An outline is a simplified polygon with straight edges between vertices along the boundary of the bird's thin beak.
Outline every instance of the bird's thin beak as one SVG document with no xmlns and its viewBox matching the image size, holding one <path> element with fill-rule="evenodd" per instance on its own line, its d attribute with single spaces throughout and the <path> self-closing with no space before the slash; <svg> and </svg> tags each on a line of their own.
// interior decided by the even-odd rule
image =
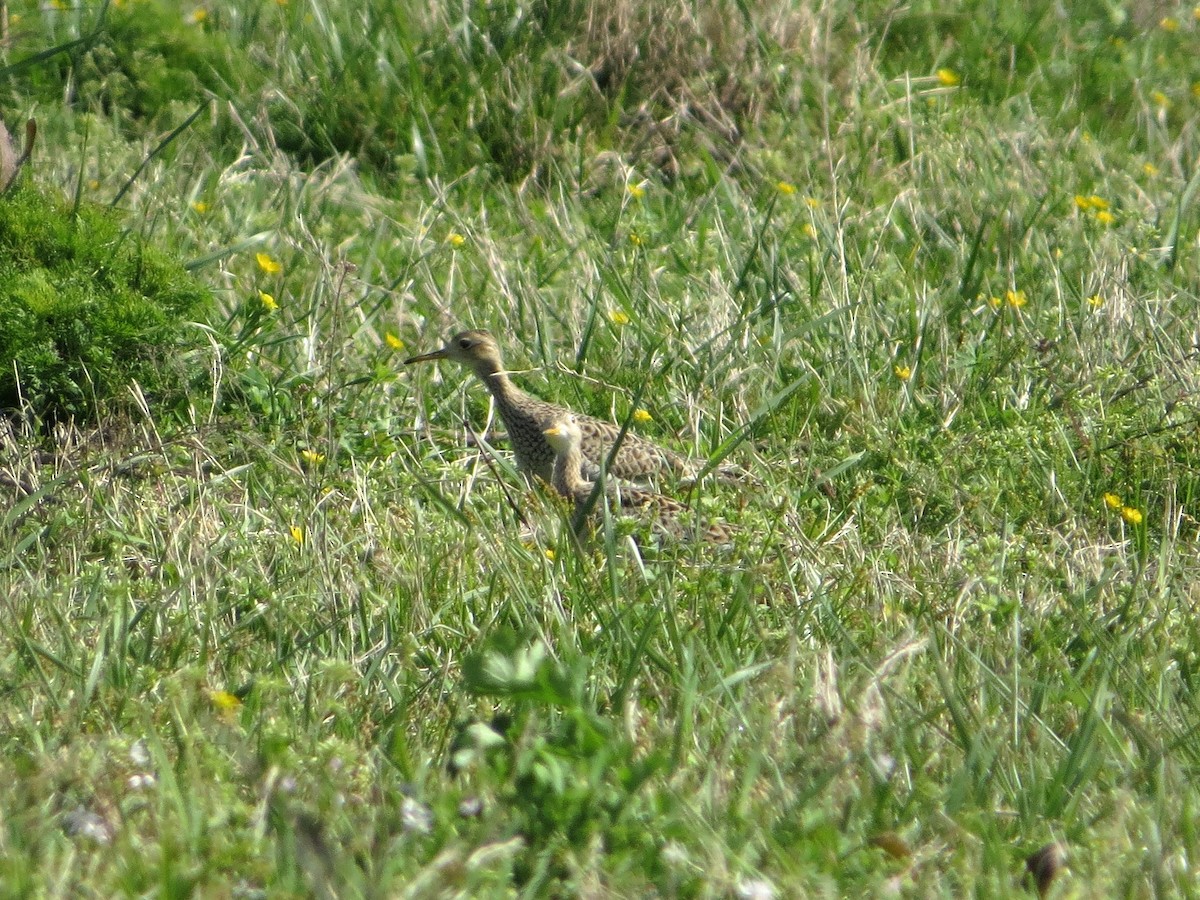
<svg viewBox="0 0 1200 900">
<path fill-rule="evenodd" d="M 420 362 L 441 360 L 448 358 L 448 352 L 445 347 L 436 351 L 412 357 L 404 360 L 404 364 L 407 365 Z"/>
<path fill-rule="evenodd" d="M 543 435 L 551 437 L 556 436 L 560 433 L 557 426 L 553 426 L 543 431 Z"/>
</svg>

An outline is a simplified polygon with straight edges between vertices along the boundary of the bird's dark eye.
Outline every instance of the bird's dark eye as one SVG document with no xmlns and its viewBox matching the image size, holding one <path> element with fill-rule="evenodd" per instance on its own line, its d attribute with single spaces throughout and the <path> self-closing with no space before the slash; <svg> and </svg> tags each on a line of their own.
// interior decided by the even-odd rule
<svg viewBox="0 0 1200 900">
<path fill-rule="evenodd" d="M 467 338 L 463 338 L 458 341 L 459 347 L 464 350 L 470 349 L 472 345 L 471 339 Z"/>
</svg>

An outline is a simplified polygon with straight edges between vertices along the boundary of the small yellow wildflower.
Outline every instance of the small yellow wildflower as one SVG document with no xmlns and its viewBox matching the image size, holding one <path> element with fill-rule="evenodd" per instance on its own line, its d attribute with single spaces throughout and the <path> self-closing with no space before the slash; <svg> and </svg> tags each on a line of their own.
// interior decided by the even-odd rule
<svg viewBox="0 0 1200 900">
<path fill-rule="evenodd" d="M 995 309 L 999 309 L 1003 302 L 1001 298 L 997 296 L 990 296 L 987 300 L 988 305 Z"/>
<path fill-rule="evenodd" d="M 1191 91 L 1192 94 L 1195 98 L 1200 99 L 1200 80 L 1192 84 Z"/>
<path fill-rule="evenodd" d="M 1103 499 L 1106 505 L 1111 509 L 1115 510 L 1119 509 L 1123 506 L 1123 502 L 1119 495 L 1111 492 L 1107 492 L 1103 495 Z"/>
<path fill-rule="evenodd" d="M 207 203 L 203 201 L 198 200 L 191 203 L 191 209 L 198 214 L 202 215 L 207 212 L 209 208 Z"/>
<path fill-rule="evenodd" d="M 1108 201 L 1097 195 L 1093 194 L 1088 199 L 1090 207 L 1097 210 L 1106 210 L 1110 207 Z"/>
<path fill-rule="evenodd" d="M 807 196 L 804 201 L 807 206 L 811 209 L 819 209 L 821 206 L 821 201 L 813 196 Z"/>
<path fill-rule="evenodd" d="M 1145 175 L 1152 178 L 1158 176 L 1160 171 L 1157 166 L 1149 162 L 1147 162 L 1142 165 L 1142 170 Z"/>
<path fill-rule="evenodd" d="M 209 690 L 208 696 L 211 703 L 222 713 L 229 713 L 236 712 L 242 704 L 241 700 L 235 695 L 227 691 L 221 690 Z"/>
<path fill-rule="evenodd" d="M 1106 226 L 1114 224 L 1117 221 L 1115 215 L 1106 210 L 1101 210 L 1095 214 L 1095 220 L 1101 224 Z"/>
<path fill-rule="evenodd" d="M 1087 301 L 1090 306 L 1096 309 L 1100 308 L 1103 304 L 1104 300 L 1102 296 L 1098 294 L 1095 294 L 1087 298 Z"/>
<path fill-rule="evenodd" d="M 1017 309 L 1024 307 L 1028 301 L 1025 291 L 1021 290 L 1008 290 L 1005 295 L 1005 299 L 1010 306 Z"/>
<path fill-rule="evenodd" d="M 385 342 L 391 349 L 399 351 L 405 349 L 405 344 L 398 336 L 388 331 L 385 335 Z"/>
<path fill-rule="evenodd" d="M 1129 525 L 1138 525 L 1142 523 L 1143 519 L 1143 515 L 1140 511 L 1132 507 L 1126 506 L 1121 509 L 1121 516 Z"/>
<path fill-rule="evenodd" d="M 1200 21 L 1200 5 L 1198 5 L 1193 8 L 1193 18 L 1198 21 Z"/>
<path fill-rule="evenodd" d="M 796 192 L 796 187 L 792 184 L 786 181 L 781 180 L 776 184 L 776 188 L 779 193 L 788 196 L 794 195 Z"/>
<path fill-rule="evenodd" d="M 303 545 L 305 538 L 305 534 L 303 528 L 297 525 L 292 525 L 289 529 L 290 536 L 293 542 L 298 545 Z"/>
<path fill-rule="evenodd" d="M 801 227 L 801 231 L 805 236 L 811 240 L 817 240 L 817 232 L 815 228 L 811 223 L 805 222 Z"/>
<path fill-rule="evenodd" d="M 912 372 L 910 367 L 906 365 L 898 365 L 900 364 L 894 366 L 894 372 L 897 378 L 903 382 L 906 382 L 910 380 Z"/>
<path fill-rule="evenodd" d="M 100 184 L 99 180 L 91 179 L 88 183 L 89 190 L 95 191 L 100 188 Z"/>
<path fill-rule="evenodd" d="M 640 200 L 644 198 L 646 193 L 644 182 L 637 184 L 630 184 L 627 186 L 627 190 L 630 196 L 636 200 Z"/>
<path fill-rule="evenodd" d="M 457 232 L 450 232 L 445 239 L 446 243 L 450 244 L 452 247 L 457 248 L 463 247 L 466 242 L 466 240 L 464 236 Z"/>
<path fill-rule="evenodd" d="M 937 80 L 942 87 L 955 87 L 961 84 L 961 76 L 953 70 L 948 68 L 939 68 L 936 73 Z"/>
<path fill-rule="evenodd" d="M 643 239 L 638 233 L 634 232 L 630 232 L 629 237 L 629 242 L 635 246 L 643 246 Z"/>
<path fill-rule="evenodd" d="M 270 275 L 279 274 L 282 270 L 282 266 L 267 253 L 257 253 L 255 257 L 257 263 L 260 269 L 265 273 Z"/>
<path fill-rule="evenodd" d="M 306 448 L 300 452 L 300 456 L 305 463 L 311 466 L 319 465 L 325 461 L 325 455 L 314 450 Z"/>
<path fill-rule="evenodd" d="M 632 418 L 634 422 L 642 424 L 652 421 L 652 416 L 645 408 L 639 408 L 634 411 Z"/>
<path fill-rule="evenodd" d="M 1074 198 L 1075 205 L 1082 211 L 1087 211 L 1091 206 L 1091 200 L 1088 196 L 1076 194 Z"/>
<path fill-rule="evenodd" d="M 1169 108 L 1170 104 L 1169 98 L 1161 91 L 1156 90 L 1151 93 L 1150 98 L 1152 102 L 1162 110 Z"/>
<path fill-rule="evenodd" d="M 556 560 L 556 553 L 554 549 L 547 548 L 544 552 L 546 559 L 552 562 Z"/>
<path fill-rule="evenodd" d="M 192 22 L 196 24 L 200 24 L 206 21 L 208 17 L 208 11 L 202 8 L 198 8 L 192 13 L 191 18 Z"/>
<path fill-rule="evenodd" d="M 274 297 L 270 294 L 260 290 L 258 293 L 258 298 L 264 309 L 265 309 L 269 312 L 275 312 L 278 308 L 278 304 Z"/>
<path fill-rule="evenodd" d="M 1180 24 L 1178 20 L 1172 17 L 1168 16 L 1161 19 L 1158 26 L 1163 30 L 1172 33 L 1178 31 Z"/>
<path fill-rule="evenodd" d="M 631 320 L 629 316 L 624 311 L 617 309 L 613 309 L 608 312 L 608 317 L 611 323 L 615 325 L 622 326 L 629 324 Z"/>
</svg>

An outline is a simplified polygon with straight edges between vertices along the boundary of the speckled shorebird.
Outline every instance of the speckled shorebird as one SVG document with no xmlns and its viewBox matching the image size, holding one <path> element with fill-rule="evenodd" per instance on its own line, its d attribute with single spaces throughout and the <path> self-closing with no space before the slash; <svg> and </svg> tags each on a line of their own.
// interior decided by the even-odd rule
<svg viewBox="0 0 1200 900">
<path fill-rule="evenodd" d="M 493 395 L 499 414 L 507 429 L 519 470 L 551 482 L 555 454 L 544 434 L 545 429 L 572 412 L 567 408 L 544 401 L 521 390 L 512 383 L 504 366 L 498 345 L 490 333 L 481 329 L 458 333 L 440 350 L 406 359 L 405 364 L 447 359 L 460 363 L 473 371 Z M 617 454 L 609 465 L 608 474 L 619 479 L 638 481 L 666 474 L 684 478 L 695 477 L 704 465 L 626 431 Z M 584 477 L 595 478 L 617 439 L 620 430 L 616 425 L 580 414 L 576 418 L 581 435 L 582 470 Z M 722 467 L 717 472 L 726 477 L 735 477 Z"/>
<path fill-rule="evenodd" d="M 576 518 L 583 514 L 595 487 L 595 483 L 584 479 L 581 472 L 583 434 L 579 417 L 567 413 L 542 432 L 555 453 L 551 482 L 556 491 L 572 503 Z M 647 519 L 655 535 L 678 541 L 696 539 L 697 533 L 694 522 L 689 522 L 694 516 L 685 504 L 667 496 L 624 486 L 611 485 L 608 494 L 613 512 Z M 733 543 L 733 530 L 723 523 L 705 523 L 697 535 L 709 543 L 727 545 Z M 581 527 L 583 523 L 576 520 L 575 527 Z"/>
</svg>

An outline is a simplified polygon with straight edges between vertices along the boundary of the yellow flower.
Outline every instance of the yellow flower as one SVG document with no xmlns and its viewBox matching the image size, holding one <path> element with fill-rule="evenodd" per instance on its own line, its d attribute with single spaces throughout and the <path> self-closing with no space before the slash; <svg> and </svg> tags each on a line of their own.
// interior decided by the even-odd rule
<svg viewBox="0 0 1200 900">
<path fill-rule="evenodd" d="M 399 351 L 405 349 L 405 344 L 398 336 L 388 331 L 385 335 L 385 341 L 388 346 L 394 350 Z"/>
<path fill-rule="evenodd" d="M 455 248 L 461 248 L 466 242 L 464 236 L 456 232 L 450 232 L 445 239 L 445 241 Z"/>
<path fill-rule="evenodd" d="M 208 16 L 207 9 L 199 8 L 192 13 L 191 17 L 192 23 L 199 24 L 207 20 Z"/>
<path fill-rule="evenodd" d="M 1116 217 L 1110 212 L 1106 210 L 1101 210 L 1095 214 L 1096 221 L 1103 225 L 1113 225 L 1116 221 Z"/>
<path fill-rule="evenodd" d="M 642 237 L 638 233 L 634 232 L 630 232 L 629 237 L 629 242 L 635 246 L 642 246 L 643 242 Z"/>
<path fill-rule="evenodd" d="M 1176 32 L 1179 28 L 1180 23 L 1173 17 L 1168 16 L 1161 19 L 1158 26 L 1163 30 L 1169 32 Z"/>
<path fill-rule="evenodd" d="M 1138 525 L 1142 523 L 1143 519 L 1143 514 L 1134 507 L 1124 506 L 1121 510 L 1121 516 L 1129 525 Z"/>
<path fill-rule="evenodd" d="M 203 214 L 207 212 L 209 207 L 206 202 L 197 200 L 191 203 L 191 209 L 198 214 Z"/>
<path fill-rule="evenodd" d="M 1192 84 L 1191 92 L 1196 99 L 1200 99 L 1200 80 Z"/>
<path fill-rule="evenodd" d="M 894 367 L 894 372 L 897 378 L 904 382 L 906 382 L 910 380 L 912 372 L 909 366 L 896 364 Z"/>
<path fill-rule="evenodd" d="M 546 559 L 552 562 L 556 560 L 556 554 L 555 550 L 547 548 L 544 552 Z"/>
<path fill-rule="evenodd" d="M 942 87 L 957 87 L 961 82 L 961 76 L 953 70 L 948 68 L 939 68 L 936 73 L 937 80 Z"/>
<path fill-rule="evenodd" d="M 779 193 L 788 196 L 794 195 L 796 192 L 796 188 L 793 184 L 782 180 L 776 183 L 776 188 Z"/>
<path fill-rule="evenodd" d="M 611 323 L 619 326 L 623 326 L 629 324 L 631 320 L 629 316 L 624 311 L 617 309 L 613 309 L 608 312 L 608 317 Z"/>
<path fill-rule="evenodd" d="M 1005 299 L 1010 306 L 1017 309 L 1024 307 L 1028 302 L 1026 294 L 1023 290 L 1008 290 L 1005 295 Z"/>
<path fill-rule="evenodd" d="M 1078 209 L 1085 211 L 1090 208 L 1091 204 L 1090 198 L 1086 196 L 1077 194 L 1074 198 L 1074 202 Z"/>
<path fill-rule="evenodd" d="M 241 707 L 241 700 L 235 695 L 227 691 L 221 690 L 210 690 L 208 693 L 209 700 L 218 710 L 224 713 L 230 713 L 235 712 Z"/>
<path fill-rule="evenodd" d="M 99 180 L 91 179 L 88 183 L 89 190 L 97 190 L 100 186 Z"/>
<path fill-rule="evenodd" d="M 1193 10 L 1193 18 L 1198 21 L 1200 21 L 1200 5 L 1196 5 Z"/>
<path fill-rule="evenodd" d="M 1094 308 L 1098 309 L 1103 305 L 1104 301 L 1103 297 L 1098 294 L 1094 294 L 1087 299 L 1088 304 Z"/>
<path fill-rule="evenodd" d="M 1169 108 L 1170 104 L 1169 98 L 1161 91 L 1156 90 L 1151 93 L 1150 98 L 1152 102 L 1162 110 Z"/>
<path fill-rule="evenodd" d="M 811 223 L 805 222 L 801 227 L 801 231 L 805 236 L 811 240 L 817 240 L 817 232 L 815 228 Z"/>
<path fill-rule="evenodd" d="M 257 253 L 255 257 L 257 263 L 260 269 L 265 273 L 270 275 L 279 274 L 282 270 L 282 266 L 268 254 L 264 253 Z"/>
<path fill-rule="evenodd" d="M 626 187 L 628 192 L 631 197 L 637 200 L 643 199 L 646 193 L 646 190 L 644 186 L 645 182 L 637 184 L 630 184 Z"/>
<path fill-rule="evenodd" d="M 987 299 L 987 303 L 994 309 L 999 309 L 1003 302 L 1001 298 L 997 296 L 992 296 Z"/>
<path fill-rule="evenodd" d="M 324 454 L 318 452 L 307 448 L 300 452 L 300 456 L 306 464 L 314 466 L 324 462 L 326 458 Z"/>
<path fill-rule="evenodd" d="M 1142 165 L 1142 170 L 1145 175 L 1152 178 L 1157 176 L 1159 173 L 1158 167 L 1152 163 L 1147 162 Z"/>
<path fill-rule="evenodd" d="M 304 529 L 296 525 L 292 525 L 289 529 L 290 536 L 294 543 L 298 545 L 303 545 L 305 538 Z"/>
<path fill-rule="evenodd" d="M 652 416 L 645 408 L 637 408 L 633 414 L 633 421 L 643 424 L 652 421 Z"/>
<path fill-rule="evenodd" d="M 1103 499 L 1105 503 L 1109 508 L 1114 510 L 1119 509 L 1123 506 L 1123 502 L 1119 495 L 1107 491 L 1103 496 Z"/>
<path fill-rule="evenodd" d="M 1097 195 L 1093 194 L 1088 199 L 1090 207 L 1099 210 L 1106 210 L 1110 207 L 1108 201 Z"/>
<path fill-rule="evenodd" d="M 274 297 L 270 294 L 260 290 L 258 293 L 258 298 L 263 307 L 269 312 L 275 312 L 278 308 L 278 304 Z"/>
<path fill-rule="evenodd" d="M 821 201 L 814 197 L 810 196 L 805 198 L 804 203 L 811 209 L 818 209 L 821 205 Z"/>
</svg>

